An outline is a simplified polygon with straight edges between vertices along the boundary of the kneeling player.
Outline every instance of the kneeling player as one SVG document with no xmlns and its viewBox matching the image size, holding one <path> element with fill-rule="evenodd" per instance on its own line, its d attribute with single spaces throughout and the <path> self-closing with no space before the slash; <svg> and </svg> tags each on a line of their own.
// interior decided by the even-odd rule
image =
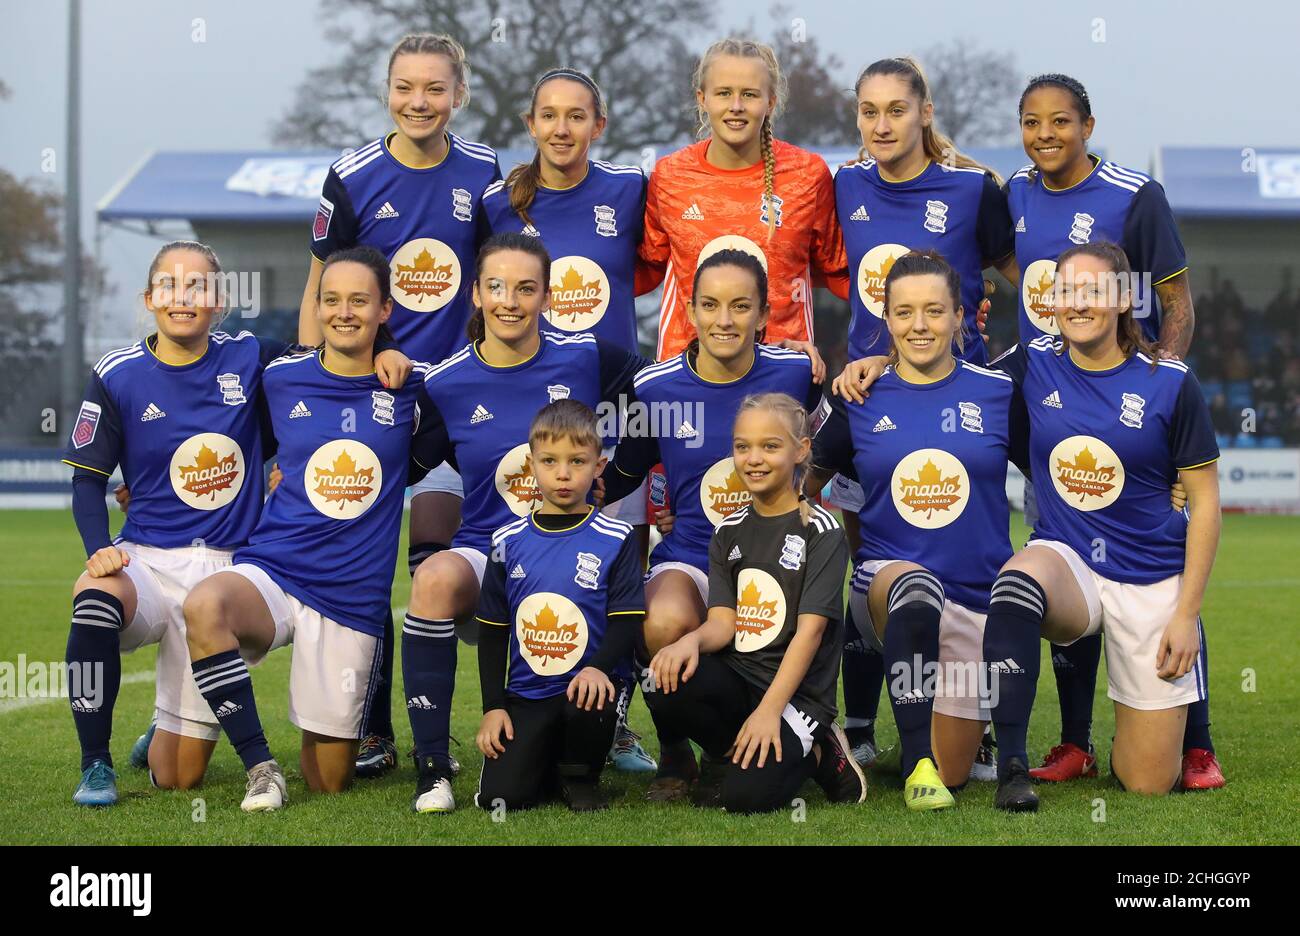
<svg viewBox="0 0 1300 936">
<path fill-rule="evenodd" d="M 843 531 L 831 514 L 802 500 L 798 492 L 811 458 L 809 418 L 801 403 L 784 394 L 769 393 L 745 398 L 735 422 L 733 444 L 734 467 L 752 496 L 751 503 L 723 520 L 714 533 L 709 552 L 709 609 L 706 623 L 659 651 L 650 664 L 658 690 L 645 693 L 658 727 L 697 742 L 709 756 L 691 798 L 699 805 L 721 804 L 728 811 L 744 813 L 770 812 L 789 803 L 805 780 L 815 778 L 834 802 L 860 802 L 865 796 L 865 777 L 849 755 L 842 730 L 834 724 L 841 638 L 842 592 L 849 556 Z"/>
<path fill-rule="evenodd" d="M 373 352 L 377 331 L 392 311 L 387 258 L 369 247 L 333 253 L 324 265 L 316 306 L 325 344 L 318 350 L 282 357 L 266 366 L 263 387 L 284 478 L 266 505 L 247 546 L 236 551 L 229 569 L 210 576 L 194 588 L 183 605 L 194 680 L 250 774 L 242 808 L 247 812 L 281 808 L 287 796 L 283 773 L 270 753 L 258 714 L 247 664 L 286 644 L 294 644 L 288 717 L 302 730 L 301 770 L 310 789 L 337 793 L 348 786 L 383 660 L 383 625 L 390 604 L 391 571 L 396 561 L 409 459 L 422 468 L 440 464 L 450 452 L 444 427 L 417 381 L 386 391 L 374 373 Z"/>
<path fill-rule="evenodd" d="M 1039 519 L 1030 543 L 1005 564 L 992 589 L 983 648 L 999 693 L 993 716 L 999 747 L 998 808 L 1021 811 L 1038 807 L 1026 767 L 1026 733 L 1039 670 L 1039 636 L 1061 645 L 1104 631 L 1110 697 L 1115 703 L 1116 733 L 1110 759 L 1114 774 L 1130 790 L 1163 795 L 1179 781 L 1187 705 L 1205 697 L 1200 607 L 1216 552 L 1220 526 L 1215 436 L 1207 408 L 1194 375 L 1181 362 L 1158 360 L 1133 321 L 1128 257 L 1113 244 L 1093 243 L 1069 249 L 1058 258 L 1056 317 L 1062 337 L 1045 336 L 1010 351 L 998 364 L 1015 378 L 1030 406 L 1030 461 L 1038 493 Z M 1176 475 L 1187 489 L 1191 519 L 1167 510 L 1167 487 Z"/>
<path fill-rule="evenodd" d="M 485 758 L 476 803 L 483 808 L 527 809 L 557 794 L 578 813 L 605 808 L 597 786 L 617 724 L 618 688 L 610 677 L 628 656 L 645 614 L 639 544 L 629 524 L 606 517 L 588 503 L 589 490 L 605 465 L 595 413 L 580 401 L 565 399 L 548 404 L 535 416 L 529 431 L 530 464 L 543 502 L 537 511 L 496 530 L 479 600 L 479 664 L 484 713 L 476 741 Z"/>
</svg>

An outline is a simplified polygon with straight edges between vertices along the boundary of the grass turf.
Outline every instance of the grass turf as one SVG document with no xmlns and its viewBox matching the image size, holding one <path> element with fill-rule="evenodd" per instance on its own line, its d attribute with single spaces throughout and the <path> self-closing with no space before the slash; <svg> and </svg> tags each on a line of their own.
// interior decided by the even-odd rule
<svg viewBox="0 0 1300 936">
<path fill-rule="evenodd" d="M 162 793 L 126 764 L 129 747 L 151 718 L 154 683 L 144 674 L 124 683 L 117 703 L 113 747 L 122 801 L 112 810 L 86 810 L 70 802 L 78 775 L 77 741 L 65 699 L 27 705 L 0 699 L 0 843 L 127 844 L 417 844 L 585 843 L 590 844 L 816 844 L 937 843 L 1164 844 L 1297 843 L 1296 713 L 1300 711 L 1300 650 L 1295 639 L 1300 587 L 1296 566 L 1300 519 L 1268 516 L 1229 516 L 1204 612 L 1209 638 L 1213 735 L 1229 784 L 1224 790 L 1151 799 L 1124 792 L 1110 780 L 1105 768 L 1114 721 L 1103 672 L 1099 678 L 1094 730 L 1103 769 L 1099 779 L 1039 788 L 1043 806 L 1037 815 L 1007 816 L 992 809 L 993 785 L 972 783 L 959 795 L 957 808 L 938 814 L 911 814 L 903 805 L 899 778 L 874 776 L 865 804 L 831 806 L 811 783 L 803 791 L 806 807 L 761 817 L 739 817 L 682 806 L 653 806 L 641 798 L 649 779 L 605 772 L 615 808 L 599 815 L 575 817 L 560 805 L 508 815 L 500 823 L 471 805 L 482 759 L 472 744 L 480 712 L 474 649 L 461 645 L 452 730 L 464 771 L 454 784 L 459 810 L 452 815 L 416 816 L 408 810 L 415 777 L 409 759 L 382 781 L 360 781 L 346 794 L 331 797 L 308 794 L 297 768 L 298 733 L 285 717 L 290 653 L 278 652 L 254 672 L 259 704 L 272 749 L 288 772 L 290 807 L 279 813 L 248 816 L 238 811 L 245 775 L 232 749 L 223 740 L 200 790 Z M 59 661 L 66 643 L 71 585 L 82 565 L 79 541 L 65 511 L 0 512 L 0 551 L 9 558 L 0 580 L 5 621 L 0 629 L 0 661 Z M 1055 740 L 1060 721 L 1046 652 L 1030 736 L 1031 759 L 1038 759 Z M 150 647 L 124 658 L 123 675 L 151 673 L 156 652 Z M 631 719 L 653 753 L 655 741 L 648 714 L 638 693 Z M 404 545 L 392 595 L 395 608 L 404 608 L 409 590 Z M 400 691 L 394 692 L 399 749 L 411 747 Z M 896 740 L 887 700 L 882 702 L 879 740 L 886 745 Z"/>
</svg>

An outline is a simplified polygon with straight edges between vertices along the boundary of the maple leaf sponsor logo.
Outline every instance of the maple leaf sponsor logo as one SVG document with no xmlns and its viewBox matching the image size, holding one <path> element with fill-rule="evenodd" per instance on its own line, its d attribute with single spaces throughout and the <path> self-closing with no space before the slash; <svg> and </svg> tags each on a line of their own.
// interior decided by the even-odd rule
<svg viewBox="0 0 1300 936">
<path fill-rule="evenodd" d="M 897 259 L 907 253 L 908 248 L 893 243 L 878 245 L 865 253 L 858 267 L 858 283 L 859 297 L 865 307 L 875 316 L 882 317 L 884 306 L 884 286 L 885 280 Z"/>
<path fill-rule="evenodd" d="M 940 449 L 922 449 L 911 453 L 900 460 L 893 473 L 891 490 L 898 513 L 912 525 L 925 529 L 935 529 L 947 525 L 955 520 L 963 513 L 970 496 L 968 475 L 960 460 L 950 453 Z"/>
<path fill-rule="evenodd" d="M 571 318 L 592 313 L 603 301 L 601 286 L 600 282 L 587 282 L 573 265 L 569 265 L 557 281 L 552 281 L 550 307 L 551 315 Z"/>
<path fill-rule="evenodd" d="M 736 629 L 751 634 L 760 634 L 774 625 L 777 608 L 777 599 L 763 601 L 763 595 L 752 578 L 742 592 L 737 604 Z"/>
<path fill-rule="evenodd" d="M 1055 315 L 1055 291 L 1056 263 L 1051 260 L 1038 260 L 1030 264 L 1022 279 L 1022 300 L 1029 321 L 1041 331 L 1052 334 L 1060 334 Z"/>
<path fill-rule="evenodd" d="M 516 516 L 525 516 L 532 512 L 541 502 L 542 498 L 536 479 L 531 470 L 529 459 L 529 448 L 527 442 L 515 447 L 503 457 L 499 463 L 496 476 L 496 486 L 499 494 Z"/>
<path fill-rule="evenodd" d="M 238 462 L 234 452 L 221 457 L 205 444 L 201 444 L 192 465 L 180 465 L 181 487 L 197 497 L 206 496 L 215 501 L 216 493 L 233 485 L 238 475 Z"/>
<path fill-rule="evenodd" d="M 562 623 L 549 604 L 545 604 L 531 623 L 526 621 L 521 629 L 521 641 L 531 654 L 539 659 L 544 668 L 549 660 L 561 660 L 577 649 L 576 639 L 578 631 L 575 625 Z"/>
<path fill-rule="evenodd" d="M 374 468 L 361 468 L 345 449 L 334 460 L 333 464 L 328 468 L 314 468 L 315 484 L 315 492 L 327 501 L 338 504 L 340 509 L 348 502 L 361 503 L 374 489 Z"/>
<path fill-rule="evenodd" d="M 587 648 L 588 636 L 586 621 L 579 606 L 564 595 L 552 592 L 536 592 L 525 597 L 520 603 L 516 612 L 515 636 L 520 655 L 537 675 L 561 675 L 572 669 L 581 659 Z"/>
<path fill-rule="evenodd" d="M 700 492 L 701 504 L 706 515 L 715 526 L 728 516 L 749 504 L 752 500 L 752 496 L 735 470 L 733 458 L 729 456 L 720 460 L 707 470 L 702 480 Z"/>
<path fill-rule="evenodd" d="M 215 510 L 232 502 L 243 487 L 245 474 L 243 454 L 234 439 L 219 433 L 200 433 L 188 439 L 176 448 L 171 460 L 170 478 L 174 492 L 187 506 L 202 510 Z"/>
<path fill-rule="evenodd" d="M 441 308 L 454 298 L 460 288 L 461 276 L 459 261 L 449 246 L 434 238 L 420 238 L 404 244 L 392 258 L 390 283 L 393 294 L 405 307 L 420 311 L 434 311 Z"/>
<path fill-rule="evenodd" d="M 440 296 L 452 285 L 452 264 L 437 264 L 433 255 L 425 248 L 416 257 L 413 263 L 409 265 L 398 264 L 395 268 L 396 274 L 396 285 L 410 296 Z"/>
<path fill-rule="evenodd" d="M 367 445 L 355 439 L 326 442 L 310 457 L 304 470 L 304 484 L 309 500 L 318 511 L 334 519 L 354 519 L 362 515 L 378 497 L 382 488 L 382 467 L 377 456 Z"/>
<path fill-rule="evenodd" d="M 1115 502 L 1122 491 L 1125 477 L 1123 466 L 1116 452 L 1102 440 L 1087 436 L 1074 436 L 1061 441 L 1055 446 L 1049 458 L 1053 484 L 1064 501 L 1077 509 L 1087 511 L 1103 508 Z"/>
<path fill-rule="evenodd" d="M 1072 462 L 1058 458 L 1056 464 L 1057 476 L 1068 493 L 1079 495 L 1081 503 L 1088 496 L 1101 497 L 1115 487 L 1114 481 L 1116 470 L 1114 466 L 1099 466 L 1096 458 L 1086 446 L 1077 454 Z"/>
<path fill-rule="evenodd" d="M 738 597 L 736 607 L 735 635 L 733 639 L 734 648 L 742 652 L 751 652 L 771 644 L 781 633 L 784 623 L 786 607 L 785 598 L 779 583 L 773 575 L 761 569 L 742 569 L 737 577 Z"/>
<path fill-rule="evenodd" d="M 937 509 L 947 511 L 960 500 L 963 495 L 960 476 L 944 477 L 938 467 L 931 461 L 927 460 L 913 479 L 904 478 L 900 480 L 899 500 L 914 511 L 925 514 L 928 520 Z"/>
</svg>

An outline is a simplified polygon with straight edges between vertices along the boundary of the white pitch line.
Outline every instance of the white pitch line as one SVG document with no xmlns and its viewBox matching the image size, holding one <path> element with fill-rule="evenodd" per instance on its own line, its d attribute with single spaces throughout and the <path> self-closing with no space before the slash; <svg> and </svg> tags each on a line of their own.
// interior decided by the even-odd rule
<svg viewBox="0 0 1300 936">
<path fill-rule="evenodd" d="M 67 702 L 68 696 L 54 696 L 50 697 L 24 698 L 0 700 L 0 714 L 2 714 L 48 703 Z M 152 681 L 156 674 L 152 671 L 140 671 L 124 674 L 121 678 L 121 684 L 124 685 Z"/>
</svg>

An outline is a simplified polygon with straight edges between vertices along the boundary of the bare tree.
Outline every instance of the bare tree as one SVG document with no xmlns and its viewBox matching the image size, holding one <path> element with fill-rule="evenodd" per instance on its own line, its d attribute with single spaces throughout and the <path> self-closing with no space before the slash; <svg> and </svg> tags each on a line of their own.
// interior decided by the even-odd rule
<svg viewBox="0 0 1300 936">
<path fill-rule="evenodd" d="M 1014 64 L 1014 57 L 1008 53 L 982 49 L 967 42 L 954 41 L 933 46 L 923 52 L 919 59 L 925 69 L 935 107 L 935 121 L 938 127 L 960 146 L 994 146 L 1013 142 L 1015 138 L 1015 108 L 1022 79 Z"/>
<path fill-rule="evenodd" d="M 844 64 L 836 55 L 822 51 L 814 38 L 803 33 L 801 21 L 790 19 L 788 6 L 776 5 L 770 11 L 775 24 L 772 46 L 788 82 L 790 102 L 776 127 L 779 136 L 802 146 L 837 145 L 852 144 L 856 139 L 851 91 L 844 80 Z"/>
<path fill-rule="evenodd" d="M 694 38 L 712 26 L 713 6 L 703 0 L 644 0 L 634 5 L 564 0 L 324 0 L 325 17 L 334 23 L 326 34 L 339 48 L 331 62 L 311 70 L 296 93 L 294 105 L 272 129 L 273 139 L 282 144 L 335 146 L 353 144 L 382 132 L 389 123 L 383 100 L 387 50 L 404 34 L 417 31 L 448 32 L 464 45 L 472 70 L 470 103 L 456 119 L 455 128 L 467 137 L 497 147 L 524 145 L 528 138 L 520 117 L 536 77 L 551 66 L 568 65 L 586 70 L 600 84 L 609 101 L 611 119 L 600 149 L 611 156 L 635 155 L 646 145 L 679 140 L 691 133 L 693 118 L 689 81 Z"/>
</svg>

